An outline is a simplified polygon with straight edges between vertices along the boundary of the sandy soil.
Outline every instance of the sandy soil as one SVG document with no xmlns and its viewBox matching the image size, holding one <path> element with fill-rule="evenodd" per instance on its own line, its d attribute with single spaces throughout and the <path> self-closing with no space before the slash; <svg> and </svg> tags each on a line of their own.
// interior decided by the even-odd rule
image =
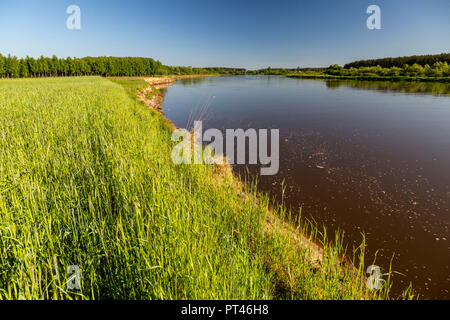
<svg viewBox="0 0 450 320">
<path fill-rule="evenodd" d="M 181 76 L 173 76 L 151 77 L 143 79 L 150 85 L 146 89 L 138 94 L 140 100 L 144 102 L 148 106 L 151 108 L 162 112 L 162 102 L 165 100 L 162 94 L 155 92 L 153 94 L 152 99 L 147 99 L 147 93 L 155 90 L 152 89 L 163 89 L 167 88 L 173 84 L 176 80 L 190 78 L 212 76 L 210 75 L 185 75 Z"/>
</svg>

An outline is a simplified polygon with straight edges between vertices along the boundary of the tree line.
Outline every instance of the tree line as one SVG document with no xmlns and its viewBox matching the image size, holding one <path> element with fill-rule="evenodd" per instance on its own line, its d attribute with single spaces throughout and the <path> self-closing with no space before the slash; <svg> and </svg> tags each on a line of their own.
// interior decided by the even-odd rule
<svg viewBox="0 0 450 320">
<path fill-rule="evenodd" d="M 438 62 L 445 62 L 450 63 L 450 53 L 440 53 L 442 54 L 430 55 L 416 55 L 412 56 L 398 57 L 394 58 L 392 57 L 377 59 L 362 60 L 349 63 L 344 66 L 344 68 L 348 69 L 352 67 L 354 68 L 367 67 L 374 67 L 379 66 L 383 68 L 399 67 L 400 68 L 407 64 L 411 66 L 412 65 L 417 64 L 423 67 L 427 65 L 431 66 Z"/>
<path fill-rule="evenodd" d="M 206 67 L 204 69 L 211 73 L 216 73 L 224 75 L 242 75 L 246 74 L 247 70 L 245 68 L 241 68 L 223 67 Z"/>
<path fill-rule="evenodd" d="M 295 68 L 273 68 L 269 66 L 269 67 L 261 69 L 253 70 L 248 70 L 244 68 L 217 67 L 209 68 L 209 67 L 204 69 L 211 72 L 216 73 L 227 75 L 284 75 L 293 73 L 297 72 L 321 72 L 326 70 L 326 68 L 311 68 L 313 67 L 303 68 L 299 67 Z"/>
<path fill-rule="evenodd" d="M 109 57 L 61 58 L 54 56 L 50 58 L 42 56 L 36 59 L 31 57 L 19 58 L 10 55 L 6 56 L 0 55 L 0 78 L 44 77 L 71 76 L 86 76 L 90 75 L 107 76 L 149 76 L 173 74 L 179 75 L 190 74 L 203 74 L 208 72 L 201 68 L 170 66 L 165 66 L 161 62 L 151 58 L 131 57 Z"/>
<path fill-rule="evenodd" d="M 425 63 L 425 66 L 415 63 L 411 65 L 405 64 L 400 67 L 396 66 L 385 68 L 379 65 L 375 66 L 364 67 L 354 68 L 356 67 L 345 68 L 338 65 L 331 65 L 325 72 L 326 74 L 336 76 L 372 77 L 376 76 L 383 77 L 444 77 L 450 77 L 450 67 L 448 61 L 438 61 L 430 65 Z"/>
</svg>

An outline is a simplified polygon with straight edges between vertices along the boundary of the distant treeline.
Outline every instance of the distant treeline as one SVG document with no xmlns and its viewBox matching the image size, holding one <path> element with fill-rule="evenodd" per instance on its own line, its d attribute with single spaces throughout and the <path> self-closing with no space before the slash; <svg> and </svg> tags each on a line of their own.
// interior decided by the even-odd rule
<svg viewBox="0 0 450 320">
<path fill-rule="evenodd" d="M 213 72 L 225 75 L 283 75 L 289 73 L 294 72 L 298 69 L 289 69 L 275 68 L 273 69 L 270 67 L 264 69 L 254 70 L 248 70 L 244 68 L 237 68 L 217 67 L 214 67 L 210 68 L 204 68 L 207 70 L 211 72 Z"/>
<path fill-rule="evenodd" d="M 210 73 L 216 73 L 226 75 L 239 75 L 246 74 L 247 70 L 243 68 L 239 68 L 221 67 L 205 67 L 207 68 L 203 68 Z"/>
<path fill-rule="evenodd" d="M 285 75 L 289 73 L 296 72 L 300 72 L 301 70 L 301 68 L 299 67 L 294 69 L 280 68 L 274 68 L 268 67 L 268 68 L 256 70 L 251 70 L 247 71 L 247 74 L 254 75 Z"/>
<path fill-rule="evenodd" d="M 356 67 L 344 68 L 338 65 L 333 65 L 326 69 L 325 74 L 335 76 L 360 77 L 431 77 L 435 78 L 450 77 L 450 65 L 445 61 L 438 61 L 431 65 L 427 64 L 425 66 L 415 63 L 411 65 L 405 64 L 401 67 L 394 67 L 384 68 L 379 65 L 375 66 L 354 68 Z"/>
<path fill-rule="evenodd" d="M 162 63 L 151 58 L 127 57 L 111 57 L 59 58 L 55 56 L 51 58 L 41 56 L 37 59 L 31 57 L 27 57 L 22 59 L 10 55 L 4 56 L 0 54 L 0 78 L 44 77 L 57 76 L 85 76 L 89 75 L 110 76 L 148 76 L 174 74 L 178 75 L 193 74 L 204 74 L 209 72 L 204 69 L 188 67 L 165 66 Z"/>
<path fill-rule="evenodd" d="M 402 67 L 407 64 L 410 65 L 416 64 L 420 65 L 424 67 L 427 65 L 432 65 L 438 62 L 445 62 L 450 63 L 450 53 L 441 53 L 443 54 L 429 55 L 420 55 L 400 57 L 392 58 L 393 57 L 379 59 L 361 60 L 346 64 L 344 68 L 348 69 L 352 67 L 354 68 L 367 67 L 373 67 L 380 66 L 384 68 L 398 67 Z"/>
<path fill-rule="evenodd" d="M 221 74 L 230 75 L 245 75 L 243 74 L 250 75 L 284 75 L 297 72 L 319 72 L 324 71 L 328 68 L 299 68 L 301 67 L 293 68 L 272 68 L 270 67 L 262 69 L 254 70 L 249 70 L 242 68 L 213 67 L 215 68 L 204 68 L 208 71 Z"/>
<path fill-rule="evenodd" d="M 167 66 L 158 61 L 151 58 L 133 57 L 109 57 L 59 58 L 55 56 L 51 58 L 42 56 L 38 58 L 29 57 L 23 58 L 19 58 L 10 55 L 6 56 L 0 54 L 0 78 L 48 77 L 69 76 L 87 76 L 91 75 L 106 76 L 143 76 L 170 75 L 216 74 L 229 75 L 285 75 L 290 73 L 307 72 L 321 72 L 326 70 L 326 68 L 267 68 L 256 70 L 248 70 L 244 68 L 217 67 L 199 68 L 180 66 Z"/>
<path fill-rule="evenodd" d="M 295 68 L 274 68 L 268 67 L 268 68 L 256 70 L 251 70 L 247 71 L 247 74 L 260 75 L 285 75 L 293 73 L 308 72 L 321 72 L 326 70 L 328 68 L 312 68 L 314 67 L 302 68 L 299 67 Z"/>
</svg>

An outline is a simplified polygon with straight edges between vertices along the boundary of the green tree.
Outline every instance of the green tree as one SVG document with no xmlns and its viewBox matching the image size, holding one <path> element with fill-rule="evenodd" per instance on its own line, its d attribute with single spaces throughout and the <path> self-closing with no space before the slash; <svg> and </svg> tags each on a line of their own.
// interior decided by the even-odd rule
<svg viewBox="0 0 450 320">
<path fill-rule="evenodd" d="M 343 68 L 340 66 L 336 64 L 332 65 L 330 65 L 326 71 L 326 73 L 333 75 L 340 75 L 341 72 Z"/>
<path fill-rule="evenodd" d="M 3 78 L 5 74 L 5 58 L 0 53 L 0 78 Z"/>
<path fill-rule="evenodd" d="M 26 60 L 21 59 L 19 62 L 19 76 L 23 78 L 24 77 L 28 77 L 30 73 L 28 67 Z"/>
<path fill-rule="evenodd" d="M 430 65 L 426 64 L 424 68 L 424 74 L 428 77 L 433 77 L 434 75 L 434 71 L 432 67 Z"/>
<path fill-rule="evenodd" d="M 59 71 L 59 75 L 63 76 L 67 76 L 69 71 L 69 65 L 66 59 L 59 59 L 59 65 L 60 69 Z"/>
<path fill-rule="evenodd" d="M 49 67 L 51 76 L 57 76 L 58 74 L 59 68 L 60 70 L 59 61 L 58 59 L 54 54 L 52 58 L 49 62 Z"/>
<path fill-rule="evenodd" d="M 413 65 L 408 68 L 408 75 L 413 76 L 419 76 L 424 74 L 424 68 L 420 65 L 416 63 L 413 64 Z"/>
<path fill-rule="evenodd" d="M 8 55 L 6 59 L 5 60 L 5 72 L 7 77 L 10 78 L 8 77 L 16 78 L 20 76 L 19 71 L 19 62 L 17 58 L 17 57 L 9 55 Z"/>
<path fill-rule="evenodd" d="M 39 70 L 37 62 L 34 58 L 31 58 L 27 56 L 26 59 L 26 60 L 30 74 L 30 75 L 32 74 L 34 78 L 38 74 Z"/>
<path fill-rule="evenodd" d="M 67 65 L 67 74 L 68 76 L 72 76 L 75 75 L 75 68 L 73 59 L 70 57 L 68 57 L 66 61 Z"/>
</svg>

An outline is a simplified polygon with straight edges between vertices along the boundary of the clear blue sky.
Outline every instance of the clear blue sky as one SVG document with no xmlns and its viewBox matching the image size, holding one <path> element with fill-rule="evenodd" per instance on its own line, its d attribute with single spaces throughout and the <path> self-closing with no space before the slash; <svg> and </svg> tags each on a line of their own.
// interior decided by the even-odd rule
<svg viewBox="0 0 450 320">
<path fill-rule="evenodd" d="M 168 65 L 223 66 L 245 67 L 250 69 L 263 67 L 327 66 L 334 63 L 342 64 L 359 59 L 379 57 L 450 52 L 450 0 L 341 0 L 337 1 L 313 0 L 278 1 L 214 0 L 203 1 L 139 0 L 116 1 L 94 0 L 0 0 L 0 53 L 20 56 L 56 55 L 60 57 L 75 56 L 134 56 L 153 57 Z M 372 4 L 380 5 L 382 14 L 382 30 L 367 30 L 366 25 L 366 8 Z M 67 14 L 65 9 L 72 4 L 78 5 L 81 9 L 82 30 L 76 31 L 66 29 Z"/>
</svg>

